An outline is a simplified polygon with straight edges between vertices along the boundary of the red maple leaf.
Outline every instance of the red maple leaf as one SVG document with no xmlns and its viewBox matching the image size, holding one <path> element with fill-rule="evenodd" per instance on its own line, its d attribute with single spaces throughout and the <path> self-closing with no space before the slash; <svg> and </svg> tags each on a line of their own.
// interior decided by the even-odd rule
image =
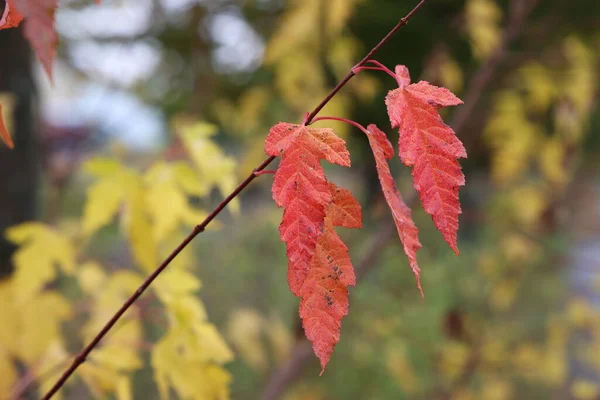
<svg viewBox="0 0 600 400">
<path fill-rule="evenodd" d="M 384 196 L 392 214 L 394 222 L 405 252 L 409 260 L 409 264 L 416 278 L 418 287 L 423 297 L 423 293 L 420 281 L 420 269 L 417 263 L 416 252 L 421 246 L 418 237 L 418 230 L 412 218 L 410 209 L 404 202 L 392 176 L 387 160 L 393 157 L 394 153 L 393 147 L 385 134 L 376 125 L 372 124 L 367 127 L 367 136 L 375 158 L 377 172 Z"/>
<path fill-rule="evenodd" d="M 458 216 L 461 212 L 458 196 L 458 188 L 466 183 L 457 159 L 466 157 L 466 151 L 453 130 L 443 122 L 437 110 L 442 107 L 462 104 L 462 101 L 447 89 L 434 86 L 424 81 L 411 85 L 408 69 L 404 66 L 397 66 L 395 74 L 400 87 L 389 92 L 386 98 L 387 109 L 393 127 L 399 127 L 399 155 L 404 164 L 414 167 L 412 173 L 414 186 L 417 191 L 426 212 L 432 216 L 435 225 L 451 248 L 458 254 L 457 242 Z"/>
<path fill-rule="evenodd" d="M 283 219 L 279 229 L 282 240 L 286 243 L 288 263 L 288 281 L 292 292 L 297 296 L 310 268 L 310 262 L 314 255 L 319 236 L 323 233 L 326 207 L 331 203 L 332 199 L 328 183 L 320 163 L 321 158 L 343 166 L 350 166 L 350 160 L 344 141 L 335 135 L 330 128 L 309 128 L 305 126 L 285 123 L 280 123 L 271 128 L 265 144 L 265 153 L 275 156 L 282 155 L 281 163 L 275 175 L 272 191 L 276 204 L 284 209 Z"/>
<path fill-rule="evenodd" d="M 333 226 L 340 226 L 350 228 L 358 228 L 362 226 L 362 218 L 360 205 L 350 192 L 329 184 L 332 200 L 326 210 L 326 217 L 324 223 L 324 230 L 318 239 L 315 252 L 310 263 L 310 269 L 299 291 L 301 299 L 299 310 L 306 336 L 312 344 L 314 352 L 320 360 L 322 368 L 321 374 L 329 361 L 334 348 L 339 341 L 342 318 L 348 314 L 348 286 L 355 286 L 355 274 L 346 246 L 335 231 Z"/>
</svg>

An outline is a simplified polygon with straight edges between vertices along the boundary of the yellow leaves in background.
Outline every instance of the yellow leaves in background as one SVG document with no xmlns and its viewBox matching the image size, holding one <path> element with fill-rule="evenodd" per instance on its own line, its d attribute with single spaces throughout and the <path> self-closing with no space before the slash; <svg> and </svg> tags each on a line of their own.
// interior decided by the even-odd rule
<svg viewBox="0 0 600 400">
<path fill-rule="evenodd" d="M 141 320 L 135 309 L 131 309 L 127 314 L 113 329 L 103 341 L 100 346 L 91 353 L 87 362 L 80 367 L 80 375 L 97 397 L 104 397 L 110 393 L 114 393 L 119 400 L 131 399 L 131 385 L 129 373 L 142 367 L 142 363 L 138 353 L 143 344 L 143 336 Z M 142 281 L 141 276 L 129 271 L 118 271 L 110 276 L 106 275 L 99 264 L 92 262 L 87 262 L 79 268 L 77 275 L 80 286 L 92 300 L 90 316 L 82 331 L 82 340 L 86 343 L 90 341 L 112 315 L 121 305 L 136 289 Z"/>
<path fill-rule="evenodd" d="M 94 158 L 84 163 L 84 170 L 99 179 L 88 189 L 82 224 L 83 234 L 89 237 L 98 230 L 112 221 L 120 209 L 122 209 L 122 223 L 123 229 L 130 241 L 135 260 L 148 271 L 156 267 L 157 262 L 156 245 L 153 237 L 149 217 L 146 211 L 146 202 L 142 178 L 138 173 L 120 164 L 115 160 L 100 158 Z"/>
<path fill-rule="evenodd" d="M 197 298 L 189 293 L 181 299 L 173 299 L 166 303 L 171 325 L 169 331 L 153 346 L 151 360 L 161 399 L 168 399 L 171 388 L 183 399 L 225 399 L 229 397 L 229 385 L 231 378 L 229 374 L 221 365 L 233 360 L 233 355 L 213 325 L 205 319 L 203 308 Z M 163 286 L 162 291 L 164 297 L 167 289 Z M 175 290 L 179 291 L 182 289 L 172 286 Z M 166 298 L 172 298 L 167 293 Z"/>
<path fill-rule="evenodd" d="M 88 199 L 85 206 L 83 224 L 82 228 L 85 235 L 90 235 L 99 229 L 111 222 L 117 213 L 124 196 L 124 194 L 119 183 L 111 179 L 106 179 L 98 181 L 89 187 L 87 193 Z"/>
<path fill-rule="evenodd" d="M 218 131 L 218 127 L 209 123 L 188 121 L 182 118 L 175 123 L 175 131 L 181 138 L 191 159 L 199 174 L 199 179 L 202 184 L 210 187 L 214 186 L 218 187 L 223 196 L 227 196 L 238 184 L 235 172 L 236 163 L 234 159 L 225 155 L 222 150 L 215 141 L 211 139 Z M 235 213 L 239 213 L 239 201 L 235 199 L 227 206 Z"/>
<path fill-rule="evenodd" d="M 64 273 L 69 274 L 73 273 L 75 264 L 75 251 L 69 239 L 57 231 L 40 223 L 31 222 L 12 227 L 7 230 L 6 236 L 9 241 L 20 246 L 13 258 L 16 270 L 13 278 L 15 286 L 19 288 L 15 295 L 18 302 L 24 302 L 31 299 L 48 283 L 54 280 L 56 276 L 56 267 L 60 268 Z"/>
<path fill-rule="evenodd" d="M 595 76 L 598 63 L 592 50 L 579 39 L 572 36 L 565 39 L 562 48 L 567 64 L 564 68 L 551 70 L 538 62 L 530 62 L 519 69 L 514 78 L 516 89 L 506 89 L 497 96 L 493 112 L 485 130 L 484 138 L 493 151 L 492 158 L 492 174 L 495 181 L 504 185 L 515 183 L 530 174 L 537 166 L 539 175 L 556 189 L 565 188 L 572 175 L 573 162 L 567 157 L 573 157 L 572 150 L 581 138 L 597 88 Z M 554 116 L 554 126 L 549 133 L 543 123 L 549 110 Z"/>
<path fill-rule="evenodd" d="M 500 43 L 502 31 L 500 25 L 502 17 L 502 11 L 494 0 L 468 0 L 466 6 L 466 28 L 468 37 L 475 57 L 481 60 L 490 56 Z"/>
<path fill-rule="evenodd" d="M 419 379 L 417 374 L 414 370 L 410 359 L 408 356 L 408 349 L 406 344 L 402 343 L 393 343 L 386 351 L 385 361 L 386 367 L 389 372 L 407 394 L 414 394 L 421 388 Z"/>
<path fill-rule="evenodd" d="M 245 362 L 255 370 L 262 372 L 266 372 L 269 366 L 269 354 L 265 345 L 265 338 L 269 339 L 274 358 L 279 363 L 288 355 L 293 343 L 293 337 L 289 330 L 280 319 L 274 317 L 268 318 L 261 315 L 256 311 L 251 309 L 241 309 L 234 312 L 231 316 L 228 325 L 227 335 L 229 339 L 238 351 Z"/>
<path fill-rule="evenodd" d="M 447 343 L 442 346 L 439 364 L 439 370 L 445 380 L 450 384 L 460 378 L 468 364 L 472 355 L 472 349 L 467 345 L 460 342 L 453 341 Z"/>
<path fill-rule="evenodd" d="M 492 177 L 497 183 L 505 184 L 513 181 L 520 177 L 528 168 L 530 159 L 536 152 L 543 135 L 541 128 L 528 119 L 523 99 L 515 91 L 507 90 L 497 96 L 494 112 L 490 118 L 484 133 L 484 138 L 493 151 L 492 158 Z"/>
<path fill-rule="evenodd" d="M 552 75 L 550 70 L 537 62 L 533 61 L 522 67 L 518 72 L 519 83 L 525 90 L 525 105 L 530 111 L 540 113 L 545 112 L 556 98 L 558 91 L 556 85 L 556 79 Z"/>
<path fill-rule="evenodd" d="M 47 292 L 40 293 L 25 300 L 18 298 L 19 289 L 15 286 L 16 280 L 0 282 L 0 320 L 2 324 L 0 331 L 0 396 L 11 393 L 18 378 L 17 361 L 31 366 L 30 373 L 35 377 L 41 375 L 60 362 L 64 361 L 66 357 L 61 331 L 61 324 L 72 316 L 72 310 L 66 299 L 57 293 Z"/>
<path fill-rule="evenodd" d="M 241 309 L 234 312 L 230 318 L 227 335 L 231 342 L 236 347 L 246 363 L 256 370 L 264 372 L 268 366 L 267 352 L 262 341 L 263 325 L 263 318 L 256 311 L 248 309 Z"/>
<path fill-rule="evenodd" d="M 153 227 L 154 239 L 158 242 L 163 241 L 181 225 L 194 226 L 205 218 L 207 213 L 195 209 L 189 205 L 188 197 L 200 193 L 205 193 L 209 190 L 198 186 L 193 188 L 187 181 L 193 172 L 187 164 L 181 162 L 170 164 L 159 162 L 149 169 L 145 176 L 147 189 L 145 198 L 148 211 L 153 221 Z"/>
<path fill-rule="evenodd" d="M 562 90 L 574 107 L 576 112 L 583 117 L 588 113 L 593 104 L 593 100 L 597 89 L 597 68 L 598 60 L 597 53 L 576 36 L 569 36 L 564 41 L 563 46 L 563 50 L 569 64 L 566 77 L 562 83 Z"/>
<path fill-rule="evenodd" d="M 456 93 L 460 93 L 462 91 L 464 82 L 464 75 L 462 70 L 457 62 L 449 54 L 445 54 L 442 60 L 437 67 L 438 71 L 439 79 L 442 86 L 447 88 L 452 92 Z"/>
<path fill-rule="evenodd" d="M 85 298 L 77 312 L 88 317 L 82 329 L 81 340 L 87 344 L 142 282 L 142 276 L 135 272 L 120 269 L 108 274 L 104 266 L 92 261 L 85 261 L 77 268 L 76 249 L 87 242 L 97 231 L 110 224 L 118 217 L 136 263 L 145 272 L 155 269 L 164 246 L 174 247 L 173 241 L 180 238 L 178 228 L 182 225 L 195 225 L 205 218 L 206 213 L 191 203 L 191 198 L 207 197 L 214 186 L 227 195 L 237 183 L 234 172 L 235 162 L 224 154 L 211 137 L 217 132 L 213 125 L 192 122 L 178 125 L 178 131 L 192 161 L 157 162 L 142 174 L 114 159 L 94 157 L 85 163 L 84 170 L 96 179 L 87 190 L 87 198 L 80 223 L 62 226 L 60 231 L 40 223 L 26 223 L 10 228 L 6 233 L 8 240 L 19 246 L 13 257 L 15 272 L 12 280 L 0 283 L 0 368 L 0 398 L 12 391 L 20 376 L 17 366 L 20 362 L 34 378 L 46 374 L 37 387 L 45 390 L 56 373 L 47 373 L 69 359 L 64 349 L 61 327 L 64 322 L 75 317 L 69 301 L 56 290 L 48 290 L 47 286 L 57 281 L 57 268 L 66 274 L 74 277 Z M 184 398 L 224 399 L 228 397 L 229 375 L 222 365 L 232 359 L 233 355 L 214 326 L 207 321 L 207 313 L 195 293 L 200 287 L 200 280 L 187 269 L 193 264 L 193 256 L 189 253 L 178 258 L 153 286 L 156 295 L 165 305 L 169 323 L 168 331 L 152 351 L 152 359 L 159 388 L 165 399 L 172 388 Z M 119 400 L 133 399 L 131 374 L 143 366 L 140 351 L 155 344 L 145 344 L 141 315 L 134 307 L 115 326 L 79 369 L 79 375 L 96 398 L 112 396 Z"/>
<path fill-rule="evenodd" d="M 496 377 L 492 377 L 494 378 L 486 379 L 484 387 L 482 389 L 480 399 L 483 400 L 509 400 L 513 399 L 513 388 L 511 382 Z"/>
<path fill-rule="evenodd" d="M 571 386 L 571 394 L 575 400 L 592 400 L 597 399 L 600 394 L 600 385 L 596 382 L 580 379 L 575 380 Z"/>
</svg>

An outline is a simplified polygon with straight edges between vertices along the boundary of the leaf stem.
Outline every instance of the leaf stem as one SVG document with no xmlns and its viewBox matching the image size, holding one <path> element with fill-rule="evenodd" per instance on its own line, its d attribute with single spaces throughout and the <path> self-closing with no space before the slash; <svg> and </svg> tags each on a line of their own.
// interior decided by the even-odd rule
<svg viewBox="0 0 600 400">
<path fill-rule="evenodd" d="M 324 120 L 337 121 L 346 123 L 354 126 L 359 129 L 366 134 L 369 135 L 369 131 L 363 126 L 359 123 L 355 121 L 344 118 L 339 117 L 327 116 L 321 116 L 323 117 L 318 117 L 314 119 L 313 119 L 312 123 Z"/>
<path fill-rule="evenodd" d="M 266 159 L 255 169 L 204 219 L 172 252 L 144 281 L 136 291 L 130 296 L 92 340 L 74 359 L 69 367 L 43 397 L 42 400 L 48 400 L 53 397 L 69 378 L 86 359 L 93 350 L 121 317 L 145 291 L 160 274 L 190 242 L 208 226 L 212 220 L 258 176 L 276 157 L 271 156 Z M 428 0 L 421 0 L 403 19 L 402 17 L 395 27 L 379 42 L 368 53 L 353 69 L 362 67 L 398 32 Z M 305 116 L 304 124 L 310 124 L 317 115 L 342 88 L 356 75 L 351 69 L 347 74 L 315 108 L 312 112 Z"/>
<path fill-rule="evenodd" d="M 356 73 L 360 72 L 364 70 L 368 70 L 379 71 L 384 72 L 389 75 L 400 85 L 400 83 L 398 79 L 398 76 L 386 66 L 380 62 L 376 60 L 371 59 L 366 62 L 367 63 L 374 64 L 375 66 L 376 67 L 368 66 L 361 66 L 359 67 L 355 66 L 352 70 Z"/>
</svg>

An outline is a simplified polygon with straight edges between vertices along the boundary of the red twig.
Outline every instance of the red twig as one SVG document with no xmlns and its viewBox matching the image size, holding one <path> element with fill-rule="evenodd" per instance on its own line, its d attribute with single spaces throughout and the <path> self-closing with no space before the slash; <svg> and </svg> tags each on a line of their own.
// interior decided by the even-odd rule
<svg viewBox="0 0 600 400">
<path fill-rule="evenodd" d="M 322 116 L 324 117 L 319 117 L 315 118 L 312 122 L 325 121 L 323 120 L 336 121 L 343 122 L 354 126 L 362 131 L 366 134 L 368 135 L 369 133 L 367 129 L 359 123 L 355 121 L 344 118 L 338 117 L 326 116 Z"/>
<path fill-rule="evenodd" d="M 149 275 L 141 285 L 119 309 L 94 338 L 75 358 L 69 367 L 45 395 L 41 400 L 49 400 L 64 384 L 68 379 L 85 360 L 88 356 L 121 317 L 145 291 L 159 275 L 170 263 L 199 233 L 203 232 L 213 219 L 269 165 L 277 157 L 271 156 L 265 160 L 247 176 L 245 180 L 228 196 L 198 225 L 156 269 L 153 273 Z M 390 40 L 428 0 L 422 0 L 404 17 L 398 23 L 354 68 L 359 68 L 366 64 L 380 48 Z M 352 69 L 321 102 L 314 110 L 305 116 L 303 124 L 310 124 L 316 116 L 335 95 L 356 75 Z"/>
</svg>

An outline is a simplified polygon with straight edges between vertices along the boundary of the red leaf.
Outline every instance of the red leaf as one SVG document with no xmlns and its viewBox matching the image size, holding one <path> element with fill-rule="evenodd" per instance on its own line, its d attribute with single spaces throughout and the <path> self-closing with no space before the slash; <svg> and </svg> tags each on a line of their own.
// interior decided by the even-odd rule
<svg viewBox="0 0 600 400">
<path fill-rule="evenodd" d="M 17 11 L 15 7 L 12 6 L 12 1 L 10 0 L 5 2 L 5 6 L 4 13 L 0 19 L 0 30 L 10 28 L 17 27 L 23 19 L 23 15 Z"/>
<path fill-rule="evenodd" d="M 367 136 L 375 158 L 378 175 L 384 196 L 392 214 L 397 230 L 398 234 L 403 245 L 404 251 L 409 260 L 409 264 L 416 278 L 418 288 L 423 297 L 423 293 L 420 281 L 420 270 L 417 263 L 416 252 L 421 246 L 418 237 L 418 230 L 412 219 L 410 208 L 404 202 L 392 176 L 387 160 L 393 157 L 394 153 L 393 148 L 386 135 L 376 126 L 372 124 L 367 127 L 368 134 Z"/>
<path fill-rule="evenodd" d="M 441 107 L 461 104 L 463 102 L 446 89 L 434 86 L 424 81 L 410 85 L 410 76 L 405 66 L 397 66 L 396 71 L 399 88 L 389 92 L 386 98 L 388 113 L 393 127 L 398 127 L 400 132 L 399 145 L 399 155 L 405 165 L 414 166 L 412 173 L 414 186 L 417 191 L 426 212 L 432 216 L 435 225 L 451 248 L 458 254 L 457 242 L 458 216 L 461 212 L 458 196 L 458 188 L 466 183 L 457 159 L 466 157 L 466 151 L 452 129 L 443 122 L 437 111 Z"/>
<path fill-rule="evenodd" d="M 280 123 L 272 128 L 265 144 L 265 151 L 271 155 L 279 155 L 283 152 L 282 161 L 275 175 L 272 191 L 274 199 L 277 205 L 285 209 L 280 227 L 280 236 L 287 246 L 288 270 L 288 281 L 292 292 L 297 296 L 310 268 L 310 263 L 315 251 L 318 238 L 323 231 L 326 208 L 332 200 L 329 186 L 320 163 L 321 158 L 345 166 L 350 166 L 350 160 L 344 141 L 336 136 L 331 129 L 318 129 L 284 123 Z"/>
<path fill-rule="evenodd" d="M 0 138 L 8 147 L 12 149 L 14 146 L 11 136 L 6 127 L 4 123 L 3 117 L 2 114 L 2 105 L 0 105 Z"/>
<path fill-rule="evenodd" d="M 350 161 L 349 154 L 346 148 L 345 141 L 337 136 L 331 128 L 311 128 L 300 125 L 285 123 L 282 122 L 272 127 L 265 143 L 265 150 L 268 155 L 279 156 L 288 149 L 291 144 L 295 142 L 298 137 L 303 136 L 305 141 L 309 142 L 314 149 L 313 151 L 321 158 L 325 158 L 328 162 L 344 166 L 350 166 Z"/>
<path fill-rule="evenodd" d="M 54 28 L 54 14 L 58 4 L 58 0 L 8 0 L 3 18 L 0 21 L 0 29 L 10 28 L 18 26 L 21 20 L 25 19 L 24 35 L 29 41 L 37 56 L 49 77 L 52 78 L 52 67 L 56 52 L 56 47 L 58 42 L 58 38 Z"/>
<path fill-rule="evenodd" d="M 355 286 L 355 276 L 347 248 L 333 228 L 335 226 L 358 227 L 362 226 L 362 219 L 360 206 L 350 192 L 330 184 L 332 202 L 327 208 L 326 212 L 325 229 L 318 239 L 315 253 L 310 264 L 310 269 L 299 292 L 301 299 L 299 312 L 307 338 L 312 344 L 314 352 L 320 360 L 323 372 L 340 337 L 341 321 L 344 316 L 348 314 L 348 286 Z"/>
</svg>

